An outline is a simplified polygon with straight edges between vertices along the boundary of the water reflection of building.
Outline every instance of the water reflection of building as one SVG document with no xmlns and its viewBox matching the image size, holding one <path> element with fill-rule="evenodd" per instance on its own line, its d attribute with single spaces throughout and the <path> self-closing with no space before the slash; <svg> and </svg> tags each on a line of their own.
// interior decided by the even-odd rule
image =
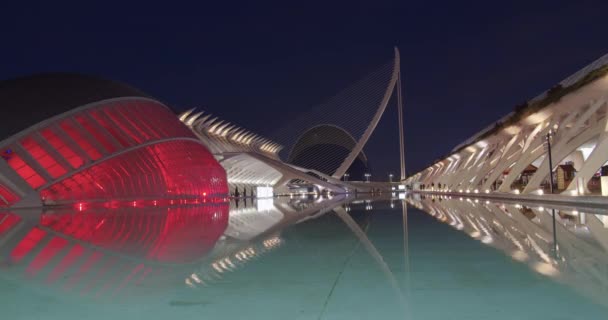
<svg viewBox="0 0 608 320">
<path fill-rule="evenodd" d="M 303 199 L 283 199 L 274 201 L 271 205 L 261 207 L 252 201 L 236 206 L 236 201 L 231 202 L 230 220 L 226 231 L 204 263 L 188 277 L 185 279 L 185 283 L 190 287 L 207 286 L 244 267 L 250 262 L 259 258 L 282 246 L 285 241 L 281 236 L 283 230 L 295 224 L 320 217 L 345 202 L 348 198 L 340 196 L 332 199 L 319 200 Z"/>
<path fill-rule="evenodd" d="M 608 301 L 604 294 L 608 288 L 608 279 L 606 272 L 608 265 L 608 216 L 606 210 L 574 208 L 565 206 L 555 207 L 556 217 L 555 229 L 553 229 L 552 208 L 537 203 L 529 204 L 491 202 L 486 200 L 445 196 L 415 196 L 408 199 L 409 203 L 433 216 L 437 219 L 463 232 L 485 244 L 501 250 L 513 259 L 529 265 L 532 270 L 566 284 L 603 304 L 608 305 Z"/>
<path fill-rule="evenodd" d="M 261 205 L 255 200 L 226 203 L 161 207 L 141 207 L 62 209 L 42 212 L 32 209 L 0 213 L 0 276 L 19 281 L 21 285 L 31 286 L 52 292 L 58 290 L 69 295 L 107 297 L 161 295 L 166 288 L 184 286 L 184 278 L 189 286 L 208 285 L 245 266 L 250 262 L 280 247 L 284 242 L 281 236 L 282 230 L 292 225 L 323 214 L 342 202 L 343 198 L 337 197 L 324 201 L 313 201 L 304 209 L 288 199 Z"/>
<path fill-rule="evenodd" d="M 214 204 L 213 205 L 163 208 L 127 208 L 108 210 L 61 211 L 40 213 L 35 211 L 14 213 L 8 212 L 0 213 L 0 258 L 3 275 L 29 283 L 39 283 L 49 287 L 63 290 L 79 295 L 111 295 L 119 293 L 128 294 L 162 287 L 176 282 L 211 251 L 228 226 L 228 204 Z"/>
</svg>

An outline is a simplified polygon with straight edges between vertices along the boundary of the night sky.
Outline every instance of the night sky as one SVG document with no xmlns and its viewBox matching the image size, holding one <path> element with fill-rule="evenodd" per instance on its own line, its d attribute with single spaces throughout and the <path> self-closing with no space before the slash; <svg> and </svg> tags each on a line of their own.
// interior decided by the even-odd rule
<svg viewBox="0 0 608 320">
<path fill-rule="evenodd" d="M 534 96 L 608 52 L 608 1 L 556 1 L 494 1 L 397 1 L 389 2 L 373 1 L 371 7 L 362 1 L 311 3 L 285 1 L 279 6 L 242 5 L 234 1 L 199 1 L 195 6 L 166 1 L 159 5 L 154 1 L 138 3 L 104 1 L 96 6 L 81 0 L 76 6 L 49 1 L 46 5 L 16 7 L 18 1 L 0 4 L 1 67 L 0 78 L 5 79 L 41 72 L 64 71 L 96 75 L 125 82 L 156 97 L 178 110 L 200 107 L 221 117 L 263 134 L 271 135 L 278 120 L 288 120 L 314 106 L 391 58 L 393 45 L 400 47 L 404 77 L 407 168 L 410 174 L 421 169 L 465 139 L 512 110 L 514 106 Z M 387 172 L 399 173 L 396 110 L 389 109 L 365 149 L 372 163 L 375 178 L 386 177 Z M 28 116 L 16 106 L 2 105 L 3 115 L 10 109 L 15 118 Z"/>
</svg>

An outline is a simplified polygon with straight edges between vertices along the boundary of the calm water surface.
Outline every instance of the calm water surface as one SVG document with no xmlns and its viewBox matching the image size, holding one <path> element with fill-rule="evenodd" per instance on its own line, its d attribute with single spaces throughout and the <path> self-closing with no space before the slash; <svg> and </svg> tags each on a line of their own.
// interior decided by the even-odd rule
<svg viewBox="0 0 608 320">
<path fill-rule="evenodd" d="M 5 319 L 424 319 L 606 319 L 608 314 L 608 235 L 603 212 L 590 209 L 559 207 L 555 215 L 555 228 L 551 207 L 516 203 L 488 203 L 484 200 L 414 197 L 407 199 L 411 206 L 403 210 L 403 200 L 279 199 L 268 201 L 162 208 L 149 207 L 112 209 L 90 208 L 72 210 L 0 212 L 0 305 Z"/>
</svg>

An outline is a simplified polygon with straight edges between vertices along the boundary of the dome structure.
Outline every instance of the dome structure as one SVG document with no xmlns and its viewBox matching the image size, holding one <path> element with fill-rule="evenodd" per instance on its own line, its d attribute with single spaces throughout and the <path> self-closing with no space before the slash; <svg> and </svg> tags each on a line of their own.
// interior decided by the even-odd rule
<svg viewBox="0 0 608 320">
<path fill-rule="evenodd" d="M 3 119 L 10 119 L 0 129 L 0 139 L 3 139 L 39 122 L 87 104 L 112 98 L 129 97 L 151 97 L 139 90 L 122 83 L 104 79 L 99 77 L 70 73 L 45 73 L 0 81 L 0 113 Z"/>
<path fill-rule="evenodd" d="M 32 207 L 49 204 L 115 201 L 131 201 L 179 199 L 186 201 L 197 201 L 202 197 L 221 199 L 228 193 L 225 171 L 205 146 L 177 117 L 167 106 L 144 93 L 127 85 L 91 76 L 63 73 L 52 73 L 19 78 L 0 82 L 0 101 L 3 119 L 8 119 L 0 132 L 4 135 L 0 145 L 0 207 Z"/>
<path fill-rule="evenodd" d="M 298 166 L 316 170 L 327 175 L 333 175 L 356 145 L 357 141 L 347 132 L 343 129 L 334 125 L 324 124 L 312 127 L 299 137 L 289 155 L 288 162 Z M 362 150 L 350 166 L 347 172 L 352 179 L 363 179 L 363 175 L 369 171 L 368 159 Z"/>
</svg>

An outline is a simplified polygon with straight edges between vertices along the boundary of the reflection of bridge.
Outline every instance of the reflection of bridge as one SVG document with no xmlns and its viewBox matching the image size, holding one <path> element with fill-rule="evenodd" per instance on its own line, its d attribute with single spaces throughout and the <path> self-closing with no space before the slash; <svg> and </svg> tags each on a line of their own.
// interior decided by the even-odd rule
<svg viewBox="0 0 608 320">
<path fill-rule="evenodd" d="M 452 150 L 450 154 L 405 180 L 414 190 L 460 193 L 489 193 L 493 195 L 520 194 L 532 197 L 550 192 L 549 171 L 554 177 L 554 188 L 564 197 L 575 196 L 608 195 L 608 145 L 608 54 L 561 82 L 546 92 L 522 105 L 516 107 L 515 111 L 480 132 Z M 552 157 L 547 157 L 547 139 L 551 140 Z"/>
</svg>

